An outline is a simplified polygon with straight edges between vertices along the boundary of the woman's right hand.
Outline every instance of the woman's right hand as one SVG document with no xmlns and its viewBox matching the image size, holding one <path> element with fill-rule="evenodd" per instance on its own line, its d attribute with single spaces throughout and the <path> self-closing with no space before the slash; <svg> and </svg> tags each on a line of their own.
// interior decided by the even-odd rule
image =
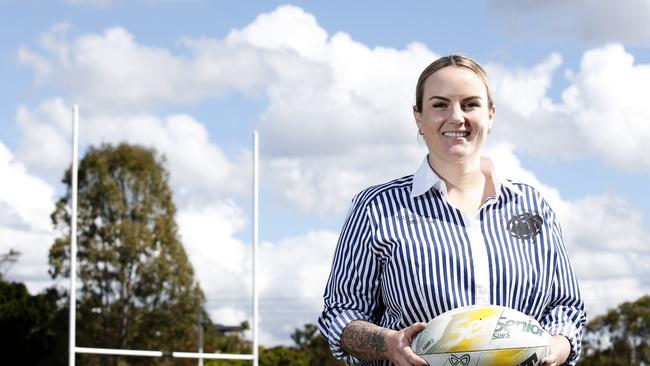
<svg viewBox="0 0 650 366">
<path fill-rule="evenodd" d="M 397 366 L 426 366 L 427 362 L 415 354 L 411 347 L 411 343 L 414 337 L 427 326 L 425 323 L 416 323 L 408 327 L 398 331 L 385 328 L 379 326 L 365 321 L 356 320 L 349 323 L 344 329 L 341 339 L 341 344 L 344 350 L 353 356 L 360 359 L 367 360 L 374 360 L 387 359 Z"/>
</svg>

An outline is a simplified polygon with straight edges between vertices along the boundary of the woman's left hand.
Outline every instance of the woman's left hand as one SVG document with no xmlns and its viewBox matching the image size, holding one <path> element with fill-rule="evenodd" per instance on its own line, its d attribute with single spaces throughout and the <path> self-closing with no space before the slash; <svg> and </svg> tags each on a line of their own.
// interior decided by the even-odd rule
<svg viewBox="0 0 650 366">
<path fill-rule="evenodd" d="M 555 335 L 550 337 L 550 342 L 548 354 L 543 358 L 541 360 L 539 364 L 547 366 L 557 366 L 561 365 L 565 363 L 569 355 L 571 350 L 569 341 L 566 337 L 559 335 Z"/>
</svg>

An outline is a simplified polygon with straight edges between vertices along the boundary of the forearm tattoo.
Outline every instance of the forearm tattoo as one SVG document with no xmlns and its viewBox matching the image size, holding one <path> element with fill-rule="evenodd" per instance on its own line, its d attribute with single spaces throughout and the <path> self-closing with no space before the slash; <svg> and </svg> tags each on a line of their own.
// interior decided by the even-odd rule
<svg viewBox="0 0 650 366">
<path fill-rule="evenodd" d="M 385 342 L 385 337 L 388 330 L 373 324 L 363 321 L 356 320 L 348 324 L 344 329 L 341 340 L 341 344 L 344 350 L 355 357 L 366 360 L 372 360 L 385 359 L 387 350 Z"/>
</svg>

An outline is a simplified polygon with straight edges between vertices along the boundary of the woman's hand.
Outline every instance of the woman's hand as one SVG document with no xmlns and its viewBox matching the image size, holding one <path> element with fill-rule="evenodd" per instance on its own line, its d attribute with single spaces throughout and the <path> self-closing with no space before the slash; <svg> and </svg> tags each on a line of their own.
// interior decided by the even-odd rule
<svg viewBox="0 0 650 366">
<path fill-rule="evenodd" d="M 344 350 L 355 357 L 366 360 L 373 360 L 388 359 L 398 366 L 426 366 L 427 362 L 415 354 L 410 346 L 412 341 L 416 334 L 425 329 L 426 323 L 416 323 L 399 331 L 384 328 L 368 322 L 359 320 L 356 320 L 349 323 L 344 330 L 341 339 L 341 344 Z"/>
<path fill-rule="evenodd" d="M 561 365 L 566 362 L 571 350 L 570 343 L 566 337 L 559 335 L 555 335 L 550 337 L 549 351 L 546 357 L 542 358 L 539 365 L 550 366 L 557 366 Z"/>
<path fill-rule="evenodd" d="M 418 333 L 426 328 L 426 323 L 416 323 L 399 331 L 391 330 L 389 334 L 387 334 L 385 342 L 386 344 L 388 357 L 396 366 L 409 365 L 426 366 L 427 362 L 415 354 L 411 347 L 411 343 L 413 339 Z"/>
</svg>

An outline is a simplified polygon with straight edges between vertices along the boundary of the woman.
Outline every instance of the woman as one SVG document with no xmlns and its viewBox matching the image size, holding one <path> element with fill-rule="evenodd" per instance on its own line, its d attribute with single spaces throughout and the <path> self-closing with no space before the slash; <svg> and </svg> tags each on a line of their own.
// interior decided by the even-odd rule
<svg viewBox="0 0 650 366">
<path fill-rule="evenodd" d="M 357 364 L 427 365 L 410 347 L 411 340 L 435 316 L 457 307 L 478 304 L 494 304 L 513 308 L 532 316 L 552 335 L 548 356 L 540 360 L 542 365 L 575 364 L 580 351 L 580 343 L 586 316 L 577 283 L 568 260 L 559 223 L 552 209 L 535 189 L 523 183 L 499 179 L 490 160 L 481 156 L 481 150 L 491 130 L 496 110 L 493 101 L 486 72 L 476 61 L 464 56 L 452 55 L 436 60 L 422 72 L 416 87 L 416 101 L 413 111 L 419 134 L 423 136 L 429 153 L 415 174 L 366 189 L 355 196 L 341 233 L 324 297 L 325 307 L 319 321 L 320 330 L 327 339 L 335 357 Z"/>
</svg>

